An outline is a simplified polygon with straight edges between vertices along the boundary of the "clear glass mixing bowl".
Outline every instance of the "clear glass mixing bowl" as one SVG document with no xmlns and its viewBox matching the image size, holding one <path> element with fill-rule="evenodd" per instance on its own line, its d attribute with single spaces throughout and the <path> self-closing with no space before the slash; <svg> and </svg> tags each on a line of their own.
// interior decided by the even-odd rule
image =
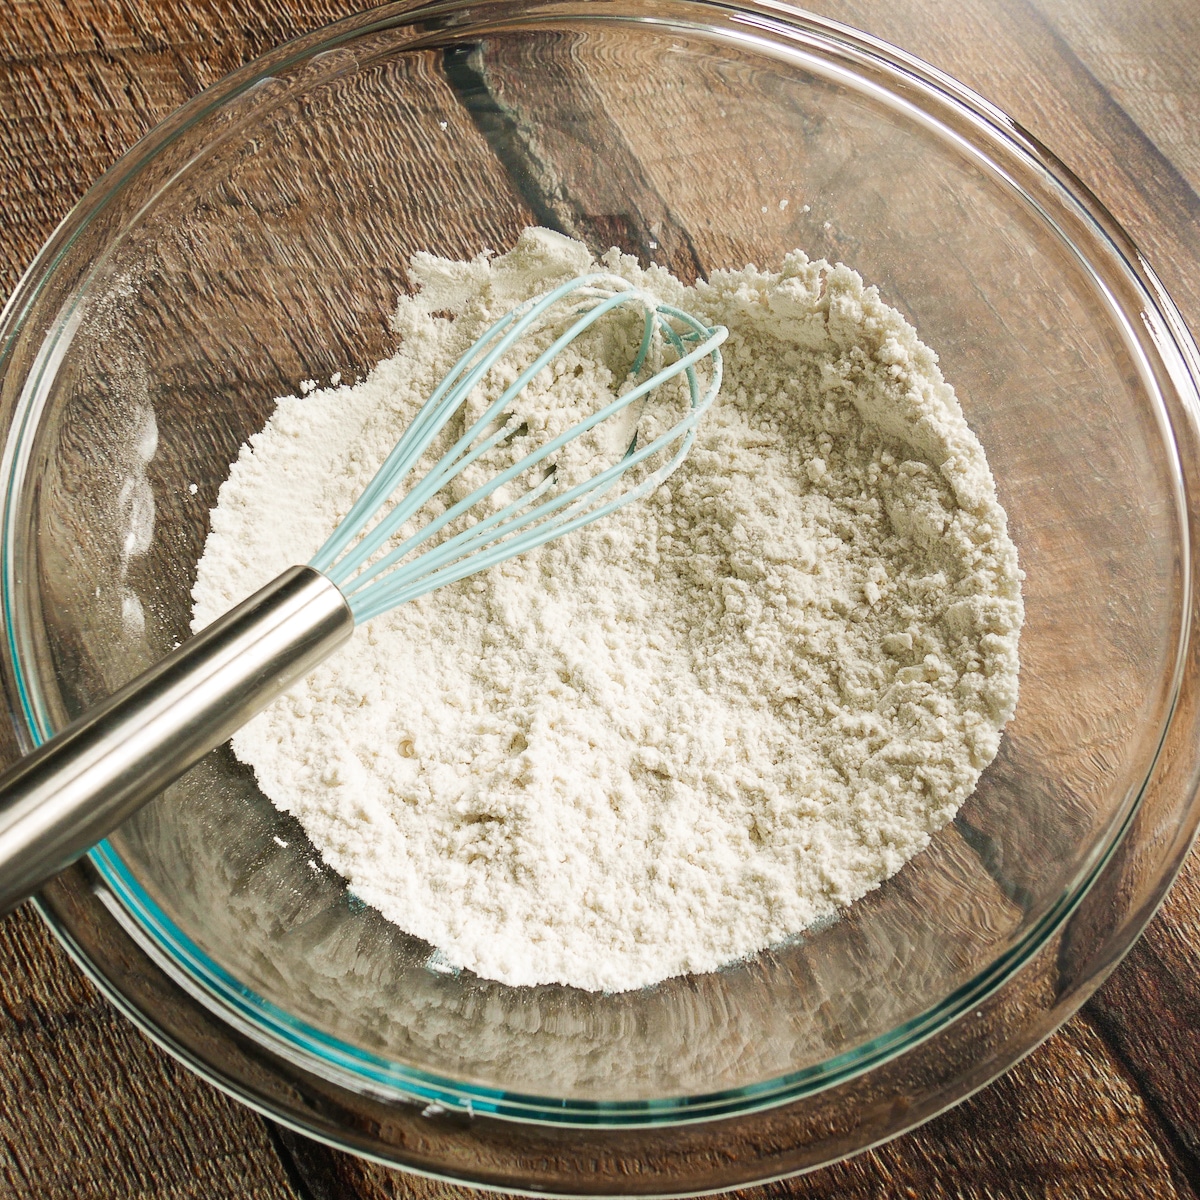
<svg viewBox="0 0 1200 1200">
<path fill-rule="evenodd" d="M 850 263 L 906 314 L 935 349 L 989 455 L 1027 576 L 1020 708 L 976 793 L 926 852 L 837 921 L 728 970 L 612 997 L 560 987 L 517 989 L 440 969 L 431 949 L 362 908 L 226 750 L 215 753 L 42 894 L 41 910 L 86 968 L 130 1015 L 206 1077 L 300 1130 L 390 1162 L 458 1179 L 534 1191 L 663 1194 L 727 1187 L 815 1166 L 909 1127 L 996 1075 L 1079 1005 L 1146 922 L 1196 829 L 1196 663 L 1187 650 L 1193 613 L 1196 355 L 1176 312 L 1126 238 L 1074 178 L 995 110 L 928 68 L 860 35 L 780 6 L 614 1 L 403 5 L 373 11 L 278 50 L 190 103 L 116 165 L 58 231 L 8 305 L 0 332 L 2 364 L 4 682 L 26 748 L 163 654 L 188 631 L 191 583 L 217 490 L 240 446 L 302 379 L 356 378 L 394 347 L 387 321 L 416 250 L 460 257 L 509 246 L 522 226 L 541 222 L 694 275 L 751 261 L 770 268 L 792 247 Z"/>
</svg>

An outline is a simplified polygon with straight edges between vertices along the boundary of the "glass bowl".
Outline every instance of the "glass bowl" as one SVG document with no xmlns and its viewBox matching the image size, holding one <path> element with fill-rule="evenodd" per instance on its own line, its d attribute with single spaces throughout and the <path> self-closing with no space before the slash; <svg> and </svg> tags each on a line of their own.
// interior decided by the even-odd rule
<svg viewBox="0 0 1200 1200">
<path fill-rule="evenodd" d="M 1020 707 L 977 791 L 926 852 L 835 921 L 729 969 L 613 996 L 556 987 L 517 989 L 442 969 L 435 953 L 358 904 L 226 748 L 212 755 L 41 894 L 40 910 L 89 973 L 134 1020 L 206 1078 L 298 1130 L 386 1162 L 467 1182 L 535 1192 L 656 1195 L 726 1188 L 818 1166 L 913 1126 L 992 1078 L 1068 1017 L 1113 966 L 1162 898 L 1196 828 L 1197 665 L 1187 640 L 1194 618 L 1197 355 L 1177 313 L 1129 241 L 1075 178 L 996 110 L 928 67 L 855 32 L 778 5 L 550 1 L 381 8 L 281 48 L 198 97 L 131 151 L 72 213 L 34 264 L 3 314 L 3 678 L 20 741 L 28 749 L 187 635 L 192 578 L 217 490 L 240 446 L 302 380 L 354 379 L 394 348 L 388 321 L 415 250 L 459 257 L 508 248 L 522 227 L 540 222 L 694 276 L 752 261 L 771 268 L 794 246 L 857 268 L 934 348 L 990 458 L 1026 575 Z"/>
</svg>

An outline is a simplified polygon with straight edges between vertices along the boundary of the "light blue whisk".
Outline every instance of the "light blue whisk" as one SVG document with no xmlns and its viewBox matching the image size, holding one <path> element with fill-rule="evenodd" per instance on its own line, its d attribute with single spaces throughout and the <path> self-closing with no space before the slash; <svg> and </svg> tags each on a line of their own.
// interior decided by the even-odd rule
<svg viewBox="0 0 1200 1200">
<path fill-rule="evenodd" d="M 293 567 L 18 763 L 0 779 L 0 916 L 61 870 L 336 649 L 362 621 L 589 524 L 659 487 L 690 451 L 698 423 L 720 389 L 725 327 L 712 327 L 612 274 L 595 273 L 572 280 L 502 316 L 462 357 L 429 398 L 351 510 L 309 565 Z M 571 428 L 540 445 L 406 536 L 402 531 L 453 479 L 515 436 L 513 403 L 531 380 L 597 321 L 626 304 L 643 309 L 643 332 L 624 392 Z M 670 428 L 640 446 L 636 432 L 620 459 L 579 484 L 560 485 L 553 458 L 565 445 L 642 401 L 680 374 L 687 384 L 688 408 Z M 416 466 L 471 394 L 519 339 L 566 325 L 551 343 L 450 447 L 425 476 L 403 491 Z M 469 514 L 497 490 L 524 479 L 524 492 L 495 512 L 469 522 Z M 630 484 L 625 476 L 657 455 L 664 459 Z M 652 355 L 670 360 L 641 381 Z M 703 387 L 696 367 L 709 360 Z"/>
<path fill-rule="evenodd" d="M 357 621 L 363 621 L 443 585 L 485 569 L 589 523 L 654 490 L 678 466 L 690 449 L 698 422 L 720 388 L 722 365 L 719 347 L 728 335 L 724 327 L 712 328 L 617 277 L 599 273 L 576 278 L 501 318 L 464 354 L 434 392 L 344 520 L 310 563 L 341 588 Z M 504 416 L 529 382 L 585 331 L 619 306 L 640 305 L 644 311 L 643 337 L 629 374 L 634 379 L 642 372 L 657 335 L 675 352 L 674 360 L 572 428 L 546 442 L 444 512 L 377 561 L 372 561 L 396 534 L 446 484 L 510 435 Z M 618 462 L 578 485 L 555 493 L 553 470 L 513 502 L 416 557 L 410 557 L 445 528 L 496 491 L 547 460 L 568 443 L 629 407 L 681 373 L 686 376 L 691 401 L 687 414 L 668 431 L 639 448 L 635 442 Z M 518 339 L 544 324 L 548 315 L 581 297 L 586 303 L 571 323 L 450 448 L 431 471 L 364 535 L 384 504 L 399 491 L 420 458 L 477 385 Z M 672 457 L 645 479 L 612 499 L 596 504 L 629 470 L 677 443 Z M 706 356 L 712 363 L 707 386 L 702 394 L 695 367 Z"/>
</svg>

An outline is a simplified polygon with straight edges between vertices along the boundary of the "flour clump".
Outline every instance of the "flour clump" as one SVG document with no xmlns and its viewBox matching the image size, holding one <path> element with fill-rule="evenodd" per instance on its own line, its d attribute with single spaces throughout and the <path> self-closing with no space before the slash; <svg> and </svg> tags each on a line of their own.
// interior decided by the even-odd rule
<svg viewBox="0 0 1200 1200">
<path fill-rule="evenodd" d="M 854 901 L 902 868 L 953 815 L 994 756 L 1017 699 L 1020 571 L 985 456 L 929 350 L 905 321 L 849 268 L 791 253 L 779 272 L 723 271 L 689 289 L 667 272 L 609 251 L 601 265 L 706 320 L 728 326 L 724 385 L 685 462 L 659 491 L 579 532 L 394 610 L 360 628 L 347 646 L 232 739 L 274 804 L 299 818 L 318 851 L 364 902 L 437 948 L 443 961 L 516 986 L 555 982 L 614 992 L 724 965 L 788 938 Z M 508 254 L 459 263 L 418 254 L 410 270 L 421 290 L 401 300 L 393 323 L 401 347 L 359 384 L 282 398 L 265 429 L 249 441 L 222 488 L 194 592 L 197 630 L 291 564 L 308 560 L 339 521 L 438 381 L 490 323 L 520 301 L 594 267 L 585 246 L 544 230 L 528 230 Z M 602 329 L 531 383 L 521 418 L 553 430 L 563 404 L 587 403 L 618 388 L 622 352 Z"/>
</svg>

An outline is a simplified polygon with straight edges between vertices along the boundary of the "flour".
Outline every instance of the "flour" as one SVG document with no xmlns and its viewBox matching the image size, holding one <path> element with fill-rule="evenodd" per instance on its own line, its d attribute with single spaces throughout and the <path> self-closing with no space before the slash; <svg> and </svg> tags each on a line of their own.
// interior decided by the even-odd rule
<svg viewBox="0 0 1200 1200">
<path fill-rule="evenodd" d="M 437 962 L 516 985 L 555 982 L 614 992 L 723 966 L 827 919 L 901 869 L 954 814 L 994 755 L 1017 698 L 1020 572 L 986 460 L 935 360 L 912 329 L 848 268 L 789 254 L 780 272 L 720 271 L 694 288 L 611 251 L 604 267 L 729 330 L 724 387 L 683 466 L 651 497 L 552 544 L 404 606 L 361 627 L 347 647 L 235 736 L 233 745 L 275 805 L 297 816 L 321 855 L 368 905 L 438 949 Z M 445 371 L 490 322 L 522 299 L 593 267 L 584 246 L 543 230 L 528 230 L 509 254 L 460 264 L 418 254 L 411 268 L 421 292 L 400 302 L 394 323 L 402 346 L 360 384 L 281 399 L 265 430 L 250 440 L 221 490 L 194 593 L 197 629 L 288 566 L 312 558 Z M 620 385 L 627 340 L 602 332 L 574 349 L 521 400 L 531 438 Z M 508 364 L 508 379 L 537 353 Z"/>
</svg>

